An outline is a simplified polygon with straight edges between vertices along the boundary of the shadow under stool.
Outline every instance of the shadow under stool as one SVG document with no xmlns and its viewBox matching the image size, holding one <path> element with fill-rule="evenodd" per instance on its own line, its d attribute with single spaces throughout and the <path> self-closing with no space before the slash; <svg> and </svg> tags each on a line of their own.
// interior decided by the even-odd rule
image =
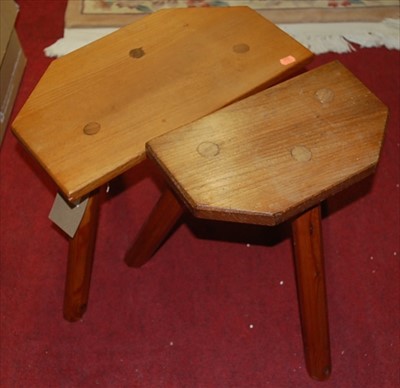
<svg viewBox="0 0 400 388">
<path fill-rule="evenodd" d="M 273 226 L 288 220 L 291 224 L 298 297 L 306 365 L 310 376 L 318 380 L 325 380 L 331 373 L 331 364 L 322 236 L 320 202 L 373 173 L 379 158 L 388 111 L 381 101 L 377 98 L 339 62 L 332 62 L 235 103 L 201 119 L 147 142 L 147 154 L 161 170 L 173 191 L 165 192 L 142 229 L 136 242 L 126 259 L 130 266 L 140 266 L 148 260 L 159 246 L 183 211 L 185 205 L 195 217 L 210 219 Z"/>
<path fill-rule="evenodd" d="M 68 207 L 73 211 L 84 210 L 75 229 L 69 236 L 69 248 L 63 313 L 66 320 L 73 321 L 80 319 L 87 308 L 97 227 L 101 198 L 109 181 L 133 167 L 145 158 L 145 144 L 148 140 L 196 120 L 246 96 L 250 95 L 280 81 L 300 69 L 312 59 L 312 53 L 273 24 L 248 7 L 170 9 L 157 12 L 52 62 L 19 113 L 13 124 L 13 130 L 18 139 L 51 177 Z"/>
</svg>

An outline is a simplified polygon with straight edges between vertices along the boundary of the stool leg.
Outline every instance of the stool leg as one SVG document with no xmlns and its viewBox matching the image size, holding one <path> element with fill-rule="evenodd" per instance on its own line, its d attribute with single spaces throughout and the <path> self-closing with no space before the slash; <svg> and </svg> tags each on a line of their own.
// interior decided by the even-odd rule
<svg viewBox="0 0 400 388">
<path fill-rule="evenodd" d="M 102 188 L 92 193 L 89 199 L 80 225 L 74 237 L 69 242 L 69 248 L 64 300 L 64 309 L 63 313 L 65 319 L 72 322 L 80 319 L 86 310 L 88 300 L 95 244 L 99 214 L 100 200 Z"/>
<path fill-rule="evenodd" d="M 127 253 L 125 261 L 129 267 L 139 267 L 146 263 L 152 256 L 174 226 L 182 214 L 183 212 L 183 207 L 172 192 L 168 189 L 166 189 L 161 196 L 158 202 L 143 226 L 134 244 Z"/>
<path fill-rule="evenodd" d="M 293 241 L 300 315 L 302 327 L 303 340 L 307 370 L 311 377 L 320 380 L 324 380 L 329 377 L 331 370 L 330 347 L 324 267 L 320 205 L 302 215 L 292 222 Z"/>
</svg>

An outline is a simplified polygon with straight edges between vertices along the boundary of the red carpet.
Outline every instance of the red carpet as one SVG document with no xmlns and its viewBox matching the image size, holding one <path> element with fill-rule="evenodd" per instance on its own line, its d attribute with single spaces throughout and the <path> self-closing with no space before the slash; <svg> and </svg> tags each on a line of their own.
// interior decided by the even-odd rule
<svg viewBox="0 0 400 388">
<path fill-rule="evenodd" d="M 205 222 L 187 217 L 150 263 L 140 270 L 128 269 L 123 262 L 123 256 L 159 194 L 156 176 L 142 166 L 127 174 L 123 181 L 113 182 L 111 195 L 102 210 L 89 308 L 82 321 L 72 324 L 63 320 L 61 311 L 68 242 L 47 218 L 56 190 L 54 185 L 8 131 L 1 149 L 1 377 L 1 387 L 215 387 L 399 387 L 399 157 L 400 147 L 399 124 L 399 52 L 382 49 L 360 49 L 348 55 L 327 54 L 317 57 L 311 68 L 337 58 L 359 77 L 391 110 L 381 161 L 374 179 L 362 182 L 329 201 L 323 222 L 333 367 L 332 377 L 325 383 L 314 382 L 306 374 L 302 350 L 290 242 L 285 228 L 272 229 Z M 28 59 L 28 63 L 14 111 L 18 111 L 51 61 L 43 56 L 43 49 L 62 36 L 65 1 L 20 0 L 21 12 L 16 26 Z"/>
</svg>

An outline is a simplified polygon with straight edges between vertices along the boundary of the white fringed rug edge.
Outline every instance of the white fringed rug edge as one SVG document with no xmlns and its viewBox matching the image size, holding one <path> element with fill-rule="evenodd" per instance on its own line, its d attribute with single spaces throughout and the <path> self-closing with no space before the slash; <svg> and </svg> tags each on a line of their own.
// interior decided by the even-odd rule
<svg viewBox="0 0 400 388">
<path fill-rule="evenodd" d="M 320 54 L 328 52 L 344 53 L 354 51 L 353 43 L 365 48 L 376 47 L 384 47 L 391 49 L 400 50 L 400 19 L 386 19 L 381 22 L 361 22 L 339 23 L 312 23 L 290 24 L 278 24 L 279 27 L 316 54 Z M 65 36 L 44 50 L 46 56 L 51 57 L 60 57 L 103 37 L 117 30 L 117 28 L 67 28 L 63 31 Z"/>
</svg>

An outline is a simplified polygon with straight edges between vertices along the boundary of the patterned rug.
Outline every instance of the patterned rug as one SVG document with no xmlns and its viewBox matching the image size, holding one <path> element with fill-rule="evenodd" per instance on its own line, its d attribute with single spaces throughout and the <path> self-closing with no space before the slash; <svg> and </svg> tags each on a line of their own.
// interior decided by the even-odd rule
<svg viewBox="0 0 400 388">
<path fill-rule="evenodd" d="M 69 0 L 66 15 L 66 27 L 109 26 L 120 26 L 125 25 L 149 13 L 166 8 L 209 7 L 244 6 L 248 6 L 258 11 L 275 23 L 327 22 L 341 22 L 360 21 L 365 22 L 378 21 L 388 18 L 399 18 L 400 0 L 262 0 Z"/>
<path fill-rule="evenodd" d="M 153 12 L 166 8 L 249 6 L 277 25 L 282 29 L 316 54 L 331 52 L 345 53 L 356 49 L 354 43 L 362 47 L 375 47 L 384 46 L 390 49 L 400 49 L 400 0 L 68 0 L 68 4 L 65 17 L 65 24 L 64 37 L 45 49 L 45 54 L 50 57 L 59 57 L 66 54 L 106 35 Z"/>
</svg>

